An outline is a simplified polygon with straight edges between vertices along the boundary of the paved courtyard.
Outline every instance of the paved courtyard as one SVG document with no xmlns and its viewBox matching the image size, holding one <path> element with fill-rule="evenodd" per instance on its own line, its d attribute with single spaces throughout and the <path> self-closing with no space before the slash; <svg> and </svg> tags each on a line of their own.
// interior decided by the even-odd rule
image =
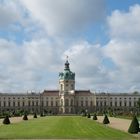
<svg viewBox="0 0 140 140">
<path fill-rule="evenodd" d="M 110 124 L 108 124 L 108 126 L 113 128 L 118 129 L 123 131 L 128 132 L 128 129 L 130 125 L 131 121 L 131 120 L 119 118 L 111 117 L 109 117 Z M 98 116 L 98 120 L 97 121 L 101 123 L 103 122 L 104 116 Z"/>
</svg>

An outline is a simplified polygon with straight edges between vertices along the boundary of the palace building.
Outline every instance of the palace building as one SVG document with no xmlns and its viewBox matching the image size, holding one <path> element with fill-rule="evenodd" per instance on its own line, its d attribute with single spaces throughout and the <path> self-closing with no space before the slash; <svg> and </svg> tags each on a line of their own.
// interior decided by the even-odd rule
<svg viewBox="0 0 140 140">
<path fill-rule="evenodd" d="M 75 73 L 73 73 L 70 69 L 70 68 L 68 60 L 66 60 L 64 68 L 64 71 L 59 73 L 59 90 L 45 90 L 41 93 L 17 93 L 13 94 L 7 93 L 0 93 L 0 113 L 2 113 L 8 111 L 17 111 L 21 110 L 31 112 L 29 113 L 38 112 L 36 113 L 45 112 L 43 113 L 49 112 L 63 114 L 70 114 L 81 113 L 82 110 L 87 110 L 85 111 L 90 112 L 97 111 L 102 112 L 106 110 L 110 109 L 114 111 L 133 111 L 138 110 L 137 102 L 140 100 L 140 95 L 138 94 L 126 94 L 122 93 L 118 94 L 108 93 L 99 93 L 97 94 L 93 93 L 89 90 L 76 90 L 75 87 Z"/>
<path fill-rule="evenodd" d="M 66 60 L 65 64 L 64 71 L 59 73 L 59 90 L 45 90 L 41 93 L 19 94 L 21 93 L 16 94 L 4 93 L 0 93 L 0 112 L 11 111 L 22 110 L 30 112 L 49 112 L 67 114 L 79 113 L 83 109 L 88 111 L 91 112 L 95 110 L 96 108 L 96 99 L 95 94 L 90 92 L 90 90 L 75 90 L 75 73 L 73 73 L 70 69 L 68 60 Z"/>
</svg>

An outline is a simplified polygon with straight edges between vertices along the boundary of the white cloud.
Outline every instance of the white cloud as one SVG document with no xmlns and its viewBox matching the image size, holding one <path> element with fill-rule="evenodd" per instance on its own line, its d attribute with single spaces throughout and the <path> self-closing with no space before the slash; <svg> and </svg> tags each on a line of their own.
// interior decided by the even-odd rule
<svg viewBox="0 0 140 140">
<path fill-rule="evenodd" d="M 22 0 L 16 5 L 17 0 L 1 3 L 0 8 L 0 27 L 8 27 L 9 25 L 15 30 L 21 30 L 14 23 L 18 22 L 23 26 L 24 30 L 30 38 L 27 42 L 23 39 L 23 43 L 19 45 L 14 41 L 4 39 L 0 39 L 0 91 L 12 91 L 41 90 L 45 88 L 57 88 L 58 80 L 58 72 L 62 71 L 65 55 L 69 56 L 72 71 L 76 72 L 76 82 L 77 88 L 111 91 L 129 91 L 140 90 L 140 68 L 139 64 L 140 60 L 139 53 L 140 55 L 140 48 L 139 46 L 140 42 L 139 38 L 140 34 L 140 21 L 138 17 L 140 16 L 140 5 L 131 6 L 128 12 L 116 10 L 107 18 L 110 36 L 110 41 L 103 47 L 99 44 L 93 44 L 83 39 L 83 41 L 76 42 L 72 39 L 62 38 L 62 40 L 57 40 L 55 36 L 70 34 L 73 38 L 75 37 L 73 33 L 83 32 L 87 28 L 92 27 L 90 25 L 98 21 L 104 15 L 104 2 L 100 0 L 61 0 L 57 1 L 51 0 Z M 113 68 L 104 64 L 104 60 L 106 60 L 110 58 L 115 67 Z M 24 2 L 25 8 L 23 5 L 19 5 Z M 10 13 L 7 9 L 12 9 Z M 19 9 L 18 5 L 22 6 Z M 41 29 L 46 28 L 46 31 Z M 25 11 L 27 7 L 28 11 Z"/>
<path fill-rule="evenodd" d="M 0 90 L 3 91 L 23 91 L 35 89 L 35 90 L 39 89 L 42 90 L 46 88 L 47 82 L 48 81 L 42 82 L 45 78 L 47 81 L 47 79 L 51 80 L 55 77 L 52 76 L 52 79 L 49 79 L 49 74 L 60 70 L 60 66 L 61 62 L 59 55 L 62 54 L 63 50 L 59 50 L 61 49 L 55 47 L 55 43 L 50 43 L 50 42 L 43 39 L 39 40 L 34 40 L 30 42 L 25 42 L 23 45 L 19 46 L 13 42 L 12 41 L 8 41 L 4 39 L 0 39 L 0 71 L 1 69 L 0 78 L 0 84 L 2 88 Z M 58 43 L 57 46 L 59 45 Z"/>
<path fill-rule="evenodd" d="M 71 48 L 66 51 L 65 50 L 64 56 L 68 55 L 70 58 L 71 65 L 71 69 L 75 72 L 76 72 L 76 84 L 78 88 L 86 89 L 88 88 L 96 90 L 95 89 L 100 85 L 105 82 L 109 82 L 110 80 L 108 76 L 107 76 L 108 74 L 105 67 L 102 65 L 103 55 L 102 49 L 100 45 L 98 44 L 90 44 L 87 42 L 79 42 L 81 43 L 77 43 L 72 46 L 71 47 Z M 101 87 L 100 87 L 101 89 L 103 88 Z M 96 87 L 95 85 L 96 83 Z"/>
<path fill-rule="evenodd" d="M 4 1 L 0 1 L 0 27 L 3 28 L 7 28 L 11 26 L 13 26 L 13 24 L 22 24 L 26 21 L 24 19 L 23 21 L 24 15 L 24 13 L 25 11 L 22 6 L 19 2 L 20 1 L 14 0 L 15 1 L 6 0 L 2 0 Z"/>
<path fill-rule="evenodd" d="M 87 28 L 103 17 L 105 8 L 105 4 L 104 0 L 61 0 L 57 1 L 55 0 L 29 0 L 21 0 L 21 1 L 31 13 L 32 17 L 33 17 L 39 20 L 41 24 L 45 27 L 50 35 L 63 35 L 66 33 L 73 33 L 77 32 L 82 31 L 86 28 Z"/>
<path fill-rule="evenodd" d="M 111 58 L 116 66 L 117 68 L 116 70 L 112 72 L 113 77 L 115 82 L 113 86 L 114 86 L 116 82 L 116 87 L 118 84 L 118 90 L 130 91 L 135 90 L 140 90 L 140 78 L 139 74 L 140 70 L 140 64 L 139 66 L 140 58 L 139 56 L 140 52 L 140 45 L 139 47 L 140 42 L 139 38 L 140 34 L 140 29 L 139 27 L 140 23 L 140 19 L 138 18 L 140 15 L 140 5 L 135 5 L 131 7 L 130 8 L 128 12 L 114 11 L 110 17 L 108 17 L 108 21 L 111 37 L 111 38 L 108 44 L 106 45 L 105 50 L 106 56 Z"/>
<path fill-rule="evenodd" d="M 111 16 L 109 17 L 108 18 L 108 22 L 110 30 L 110 33 L 111 37 L 112 37 L 124 40 L 125 39 L 132 39 L 136 40 L 137 38 L 139 41 L 140 31 L 139 25 L 140 21 L 140 18 L 138 18 L 140 15 L 140 5 L 136 4 L 138 5 L 131 6 L 129 9 L 129 12 L 124 12 L 117 10 L 113 11 Z"/>
</svg>

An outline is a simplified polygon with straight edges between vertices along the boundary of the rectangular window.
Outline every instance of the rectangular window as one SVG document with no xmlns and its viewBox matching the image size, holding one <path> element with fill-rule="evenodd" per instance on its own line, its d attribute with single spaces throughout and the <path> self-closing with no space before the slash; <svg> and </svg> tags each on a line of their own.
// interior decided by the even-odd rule
<svg viewBox="0 0 140 140">
<path fill-rule="evenodd" d="M 126 102 L 124 102 L 124 106 L 126 106 Z"/>
<path fill-rule="evenodd" d="M 3 105 L 4 103 L 4 107 L 6 107 L 6 102 L 4 100 Z"/>
<path fill-rule="evenodd" d="M 100 102 L 100 106 L 102 107 L 102 102 Z"/>
<path fill-rule="evenodd" d="M 88 106 L 88 101 L 86 101 L 86 106 Z"/>
<path fill-rule="evenodd" d="M 120 100 L 120 108 L 122 106 L 122 102 Z"/>
<path fill-rule="evenodd" d="M 76 106 L 78 106 L 78 101 L 76 101 Z"/>
<path fill-rule="evenodd" d="M 56 108 L 58 106 L 58 102 L 56 100 Z"/>
<path fill-rule="evenodd" d="M 104 106 L 106 106 L 106 101 L 104 101 Z"/>
<path fill-rule="evenodd" d="M 90 105 L 92 108 L 93 103 L 91 100 Z"/>
<path fill-rule="evenodd" d="M 117 107 L 117 102 L 115 100 L 115 107 Z"/>
<path fill-rule="evenodd" d="M 46 106 L 48 106 L 48 101 L 46 101 Z"/>
<path fill-rule="evenodd" d="M 43 100 L 41 103 L 42 106 L 44 106 Z"/>
<path fill-rule="evenodd" d="M 73 99 L 71 99 L 71 106 L 73 106 Z"/>
<path fill-rule="evenodd" d="M 11 105 L 10 104 L 10 100 L 8 103 L 9 108 Z"/>
<path fill-rule="evenodd" d="M 53 101 L 51 101 L 51 106 L 53 106 Z"/>
<path fill-rule="evenodd" d="M 98 100 L 96 103 L 96 106 L 98 106 Z"/>
<path fill-rule="evenodd" d="M 20 107 L 20 102 L 18 100 L 18 107 Z"/>
<path fill-rule="evenodd" d="M 30 101 L 28 101 L 28 106 L 30 106 Z"/>
<path fill-rule="evenodd" d="M 83 106 L 83 101 L 81 101 L 81 106 Z"/>
<path fill-rule="evenodd" d="M 138 106 L 137 105 L 137 102 L 135 100 L 134 102 L 134 107 Z"/>
<path fill-rule="evenodd" d="M 129 103 L 129 107 L 131 107 L 131 100 Z"/>
<path fill-rule="evenodd" d="M 23 108 L 25 105 L 23 101 L 22 104 Z"/>
<path fill-rule="evenodd" d="M 15 107 L 15 101 L 13 101 L 13 107 Z"/>
<path fill-rule="evenodd" d="M 38 101 L 36 101 L 36 106 L 38 106 Z"/>
</svg>

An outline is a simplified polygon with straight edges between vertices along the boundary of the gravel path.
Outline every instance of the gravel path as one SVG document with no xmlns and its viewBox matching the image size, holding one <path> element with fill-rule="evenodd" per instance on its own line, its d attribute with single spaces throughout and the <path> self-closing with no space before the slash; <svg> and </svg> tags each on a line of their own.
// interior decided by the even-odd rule
<svg viewBox="0 0 140 140">
<path fill-rule="evenodd" d="M 11 123 L 17 123 L 23 121 L 23 117 L 13 117 L 9 118 Z M 29 115 L 31 116 L 28 116 L 28 119 L 33 119 L 33 116 Z M 3 121 L 3 119 L 0 119 L 0 124 L 4 124 L 2 123 Z"/>
<path fill-rule="evenodd" d="M 110 124 L 108 124 L 108 126 L 113 128 L 118 129 L 123 131 L 128 132 L 128 129 L 130 125 L 131 121 L 131 120 L 119 118 L 109 117 Z M 104 116 L 98 116 L 98 120 L 97 121 L 101 123 L 103 122 Z"/>
</svg>

